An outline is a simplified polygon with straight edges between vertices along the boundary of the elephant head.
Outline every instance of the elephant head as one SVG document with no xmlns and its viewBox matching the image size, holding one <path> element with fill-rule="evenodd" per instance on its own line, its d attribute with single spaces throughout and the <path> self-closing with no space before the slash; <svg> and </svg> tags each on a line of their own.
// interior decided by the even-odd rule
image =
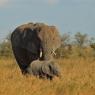
<svg viewBox="0 0 95 95">
<path fill-rule="evenodd" d="M 39 37 L 41 40 L 43 48 L 43 55 L 45 60 L 50 60 L 52 57 L 52 55 L 59 46 L 60 48 L 61 42 L 61 41 L 59 33 L 55 26 L 49 26 L 45 25 L 42 27 L 43 26 L 38 26 L 40 27 L 40 31 L 38 35 L 39 35 Z"/>
<path fill-rule="evenodd" d="M 59 77 L 60 76 L 60 72 L 57 64 L 56 65 L 54 61 L 45 61 L 45 62 L 42 66 L 41 68 L 42 72 L 46 75 L 47 79 L 53 80 L 51 79 L 55 76 Z"/>
</svg>

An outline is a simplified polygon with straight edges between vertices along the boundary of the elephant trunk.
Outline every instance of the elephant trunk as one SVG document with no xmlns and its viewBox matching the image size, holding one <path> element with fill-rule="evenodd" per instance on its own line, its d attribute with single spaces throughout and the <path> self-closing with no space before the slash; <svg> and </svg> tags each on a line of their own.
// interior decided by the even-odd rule
<svg viewBox="0 0 95 95">
<path fill-rule="evenodd" d="M 49 60 L 53 60 L 53 55 L 55 55 L 54 49 L 53 51 L 51 48 L 47 48 L 46 45 L 43 50 L 42 55 L 44 58 L 44 60 L 49 61 Z"/>
</svg>

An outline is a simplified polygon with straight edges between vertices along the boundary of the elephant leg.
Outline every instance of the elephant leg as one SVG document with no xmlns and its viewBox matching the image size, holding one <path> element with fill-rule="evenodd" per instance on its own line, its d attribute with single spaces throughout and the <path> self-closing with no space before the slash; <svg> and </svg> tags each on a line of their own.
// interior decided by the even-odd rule
<svg viewBox="0 0 95 95">
<path fill-rule="evenodd" d="M 13 47 L 13 51 L 17 62 L 21 70 L 22 74 L 26 74 L 27 73 L 31 74 L 32 71 L 31 70 L 30 63 L 31 65 L 32 61 L 37 60 L 39 56 L 38 54 L 34 54 L 27 50 L 19 47 Z M 28 68 L 29 68 L 29 69 L 28 70 Z"/>
<path fill-rule="evenodd" d="M 22 74 L 24 74 L 28 73 L 27 70 L 28 66 L 29 68 L 29 63 L 28 58 L 26 54 L 27 53 L 24 49 L 16 47 L 13 48 L 14 55 L 19 66 L 21 70 Z"/>
<path fill-rule="evenodd" d="M 53 78 L 53 76 L 51 76 L 47 75 L 47 77 L 46 75 L 47 79 L 52 80 Z"/>
</svg>

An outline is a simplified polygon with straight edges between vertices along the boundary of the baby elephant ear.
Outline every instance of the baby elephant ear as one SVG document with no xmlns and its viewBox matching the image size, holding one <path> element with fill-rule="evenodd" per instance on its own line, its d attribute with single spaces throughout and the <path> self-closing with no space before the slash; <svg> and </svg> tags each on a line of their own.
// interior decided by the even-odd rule
<svg viewBox="0 0 95 95">
<path fill-rule="evenodd" d="M 42 71 L 43 73 L 48 75 L 53 76 L 50 71 L 50 66 L 48 64 L 44 63 L 42 66 Z"/>
</svg>

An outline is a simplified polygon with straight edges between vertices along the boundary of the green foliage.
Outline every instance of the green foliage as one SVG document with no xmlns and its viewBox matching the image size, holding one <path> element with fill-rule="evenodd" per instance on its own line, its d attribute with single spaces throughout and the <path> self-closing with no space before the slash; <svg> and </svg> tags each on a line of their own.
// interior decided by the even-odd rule
<svg viewBox="0 0 95 95">
<path fill-rule="evenodd" d="M 62 38 L 62 45 L 66 45 L 70 43 L 70 35 L 68 33 L 64 33 L 66 34 L 62 35 L 61 40 Z"/>
<path fill-rule="evenodd" d="M 71 45 L 64 45 L 66 46 L 62 46 L 56 50 L 56 58 L 69 58 L 72 53 Z"/>
<path fill-rule="evenodd" d="M 11 45 L 10 36 L 8 35 L 4 41 L 0 44 L 0 57 L 12 57 L 12 52 Z"/>
<path fill-rule="evenodd" d="M 11 57 L 12 55 L 11 45 L 10 42 L 4 42 L 0 44 L 0 56 Z"/>
<path fill-rule="evenodd" d="M 70 44 L 70 35 L 68 33 L 64 33 L 66 34 L 62 35 L 61 40 L 61 44 L 62 42 L 60 49 L 59 47 L 56 51 L 56 58 L 68 58 L 70 55 L 72 50 L 71 49 L 72 46 Z"/>
<path fill-rule="evenodd" d="M 82 34 L 79 32 L 78 31 L 75 35 L 76 44 L 81 48 L 82 47 L 86 44 L 87 40 L 87 34 Z"/>
<path fill-rule="evenodd" d="M 94 45 L 95 43 L 95 38 L 91 37 L 89 43 L 91 44 L 89 45 Z"/>
<path fill-rule="evenodd" d="M 69 34 L 64 34 L 61 39 L 62 39 L 62 44 L 60 48 L 56 51 L 56 54 L 57 58 L 67 58 L 74 57 L 72 58 L 80 57 L 84 57 L 84 58 L 92 55 L 90 53 L 92 53 L 92 51 L 90 49 L 91 49 L 88 44 L 89 41 L 88 38 L 87 34 L 82 34 L 79 32 L 77 32 L 74 36 L 74 41 L 72 40 Z M 89 54 L 89 49 L 90 51 L 90 52 Z"/>
<path fill-rule="evenodd" d="M 95 39 L 93 38 L 92 37 L 89 41 L 88 38 L 87 34 L 82 34 L 78 32 L 78 33 L 75 34 L 74 37 L 75 38 L 74 41 L 72 40 L 70 35 L 68 34 L 64 34 L 61 38 L 61 43 L 62 43 L 60 47 L 61 48 L 59 48 L 55 51 L 56 55 L 54 55 L 56 59 L 57 58 L 74 58 L 81 57 L 85 58 L 87 57 L 91 57 L 95 58 Z M 5 41 L 3 41 L 0 45 L 0 57 L 13 57 L 11 46 L 10 35 L 12 34 L 10 34 L 6 37 Z M 75 42 L 74 44 L 70 43 L 72 42 L 70 41 Z M 87 43 L 90 42 L 90 44 Z"/>
</svg>

